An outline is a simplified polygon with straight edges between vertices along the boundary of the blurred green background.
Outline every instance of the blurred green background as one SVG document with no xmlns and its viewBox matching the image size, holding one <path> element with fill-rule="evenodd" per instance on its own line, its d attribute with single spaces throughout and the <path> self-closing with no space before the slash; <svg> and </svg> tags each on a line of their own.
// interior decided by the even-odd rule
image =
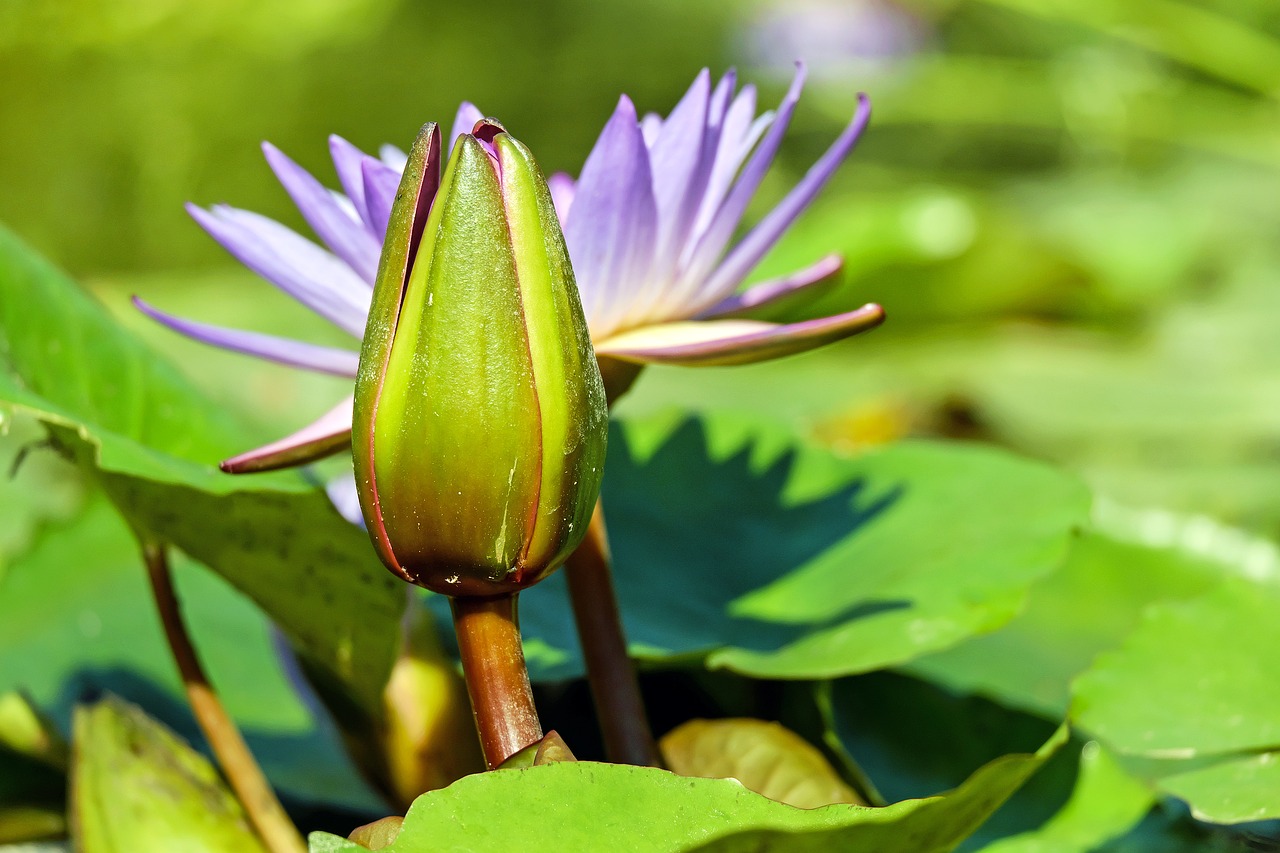
<svg viewBox="0 0 1280 853">
<path fill-rule="evenodd" d="M 326 136 L 336 132 L 369 151 L 388 141 L 405 147 L 424 120 L 450 120 L 459 100 L 471 99 L 529 143 L 546 169 L 577 172 L 621 91 L 643 110 L 668 111 L 703 65 L 759 84 L 764 106 L 777 103 L 798 57 L 809 62 L 810 82 L 776 166 L 747 219 L 754 222 L 797 181 L 848 119 L 860 90 L 875 102 L 871 130 L 819 199 L 755 275 L 762 279 L 840 250 L 847 261 L 841 284 L 810 315 L 880 301 L 890 321 L 869 335 L 804 356 L 748 368 L 648 370 L 620 408 L 638 415 L 672 407 L 767 414 L 844 453 L 914 434 L 990 441 L 1080 472 L 1099 495 L 1094 518 L 1104 537 L 1164 547 L 1260 578 L 1280 575 L 1280 394 L 1280 5 L 1273 0 L 735 0 L 433 4 L 399 0 L 114 0 L 0 0 L 0 220 L 93 289 L 130 326 L 176 360 L 217 399 L 280 432 L 310 421 L 342 393 L 342 383 L 200 346 L 155 325 L 129 307 L 130 293 L 184 316 L 325 342 L 345 342 L 341 334 L 236 264 L 187 217 L 182 203 L 231 203 L 307 229 L 261 157 L 259 141 L 270 140 L 333 186 Z M 30 452 L 17 479 L 0 477 L 0 576 L 12 610 L 31 614 L 7 624 L 10 676 L 64 708 L 84 685 L 60 680 L 98 636 L 125 638 L 144 663 L 136 690 L 165 687 L 146 703 L 153 713 L 181 722 L 173 677 L 121 524 L 52 453 Z M 285 788 L 356 799 L 330 733 L 285 688 L 261 617 L 230 589 L 184 562 L 178 576 L 184 594 L 220 616 L 194 623 L 203 644 L 230 706 L 256 729 L 255 749 Z M 2 569 L 34 544 L 34 565 L 65 564 L 61 549 L 98 554 L 97 586 Z M 73 640 L 51 651 L 38 627 L 47 582 L 57 588 Z M 1090 597 L 1052 596 L 1075 619 L 1110 624 Z M 0 444 L 5 464 L 39 432 L 19 422 Z M 1114 561 L 1145 586 L 1141 565 L 1120 547 Z M 81 513 L 77 537 L 62 543 L 59 522 Z"/>
<path fill-rule="evenodd" d="M 650 370 L 623 406 L 634 413 L 670 405 L 766 411 L 837 447 L 852 449 L 914 433 L 989 439 L 1079 470 L 1119 511 L 1104 514 L 1116 533 L 1149 542 L 1180 540 L 1227 560 L 1239 557 L 1240 537 L 1214 534 L 1204 514 L 1271 537 L 1280 533 L 1280 289 L 1280 108 L 1280 7 L 1270 0 L 807 0 L 803 2 L 586 2 L 434 4 L 394 0 L 220 0 L 193 5 L 170 0 L 5 0 L 0 9 L 0 219 L 91 286 L 131 324 L 181 361 L 213 394 L 272 426 L 295 427 L 326 408 L 338 385 L 194 345 L 137 317 L 126 304 L 132 292 L 186 316 L 334 342 L 342 336 L 234 264 L 182 211 L 183 202 L 230 202 L 306 229 L 259 155 L 258 142 L 268 138 L 332 185 L 326 138 L 333 131 L 370 150 L 387 141 L 405 146 L 423 120 L 448 119 L 464 97 L 502 120 L 533 147 L 548 170 L 578 170 L 620 91 L 630 93 L 642 110 L 668 111 L 700 67 L 736 67 L 775 104 L 796 57 L 808 60 L 812 78 L 778 163 L 753 206 L 757 217 L 799 177 L 846 121 L 860 89 L 876 104 L 871 131 L 826 191 L 759 271 L 759 277 L 799 266 L 832 249 L 847 254 L 843 285 L 813 312 L 879 301 L 891 319 L 872 335 L 814 354 L 760 367 L 694 371 Z"/>
</svg>

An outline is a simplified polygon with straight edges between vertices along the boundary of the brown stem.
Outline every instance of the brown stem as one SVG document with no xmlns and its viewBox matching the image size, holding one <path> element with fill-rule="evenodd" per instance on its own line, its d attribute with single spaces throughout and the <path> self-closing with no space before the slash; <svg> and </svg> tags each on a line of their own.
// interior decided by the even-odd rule
<svg viewBox="0 0 1280 853">
<path fill-rule="evenodd" d="M 608 758 L 615 763 L 660 767 L 660 760 L 647 719 L 636 674 L 628 654 L 612 579 L 611 560 L 601 504 L 597 502 L 585 539 L 568 559 L 565 567 L 571 600 L 592 694 Z"/>
<path fill-rule="evenodd" d="M 285 812 L 266 778 L 206 676 L 181 615 L 181 608 L 174 587 L 165 549 L 156 544 L 144 544 L 143 553 L 153 594 L 167 640 L 181 676 L 187 696 L 195 717 L 230 786 L 244 807 L 247 816 L 260 838 L 272 853 L 305 853 L 307 845 Z"/>
<path fill-rule="evenodd" d="M 522 647 L 517 615 L 517 594 L 492 597 L 473 597 L 451 598 L 451 604 L 461 661 L 486 763 L 489 769 L 494 769 L 515 753 L 542 739 L 543 734 L 534 704 Z"/>
</svg>

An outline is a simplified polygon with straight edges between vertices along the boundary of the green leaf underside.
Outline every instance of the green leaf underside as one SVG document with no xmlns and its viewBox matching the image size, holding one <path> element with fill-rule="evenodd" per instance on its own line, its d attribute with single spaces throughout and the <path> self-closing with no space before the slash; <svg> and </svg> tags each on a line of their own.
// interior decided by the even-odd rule
<svg viewBox="0 0 1280 853">
<path fill-rule="evenodd" d="M 188 737 L 199 739 L 155 613 L 135 544 L 122 522 L 103 498 L 94 496 L 76 518 L 51 527 L 38 537 L 30 550 L 14 559 L 0 584 L 0 690 L 28 690 L 37 704 L 65 723 L 78 696 L 108 690 L 140 704 Z M 298 702 L 276 656 L 269 626 L 255 606 L 216 577 L 179 556 L 175 561 L 175 579 L 185 615 L 207 671 L 274 784 L 292 796 L 365 808 L 378 801 L 353 778 L 354 771 L 332 735 L 316 727 L 309 710 Z"/>
<path fill-rule="evenodd" d="M 305 478 L 289 473 L 234 477 L 218 473 L 213 464 L 256 441 L 230 415 L 191 387 L 170 364 L 121 329 L 91 297 L 0 227 L 0 341 L 4 370 L 0 370 L 0 402 L 45 421 L 62 447 L 99 480 L 120 510 L 143 536 L 169 542 L 195 556 L 252 597 L 306 653 L 334 677 L 369 714 L 379 713 L 378 695 L 394 654 L 396 620 L 403 603 L 394 581 L 370 554 L 366 538 L 339 518 Z"/>
<path fill-rule="evenodd" d="M 1074 478 L 999 451 L 961 444 L 905 443 L 850 459 L 799 444 L 786 431 L 757 420 L 717 415 L 672 426 L 672 418 L 627 422 L 611 436 L 604 499 L 623 617 L 634 652 L 654 662 L 706 655 L 709 665 L 761 677 L 804 678 L 844 675 L 901 663 L 1003 625 L 1018 612 L 1028 586 L 1055 567 L 1086 512 L 1088 496 Z M 581 672 L 561 577 L 556 576 L 522 594 L 522 629 L 531 643 L 530 664 L 535 677 L 553 678 Z"/>
<path fill-rule="evenodd" d="M 221 475 L 213 465 L 250 445 L 255 437 L 225 410 L 212 404 L 190 385 L 173 366 L 119 327 L 93 298 L 0 225 L 0 365 L 0 401 L 81 434 L 95 445 L 93 459 L 105 470 L 163 481 L 181 482 L 218 493 L 246 487 L 246 481 Z M 274 475 L 250 487 L 302 491 L 310 486 L 295 475 Z"/>
<path fill-rule="evenodd" d="M 1031 775 L 1062 742 L 1066 731 L 1061 731 L 1035 755 L 1008 755 L 983 767 L 955 791 L 943 796 L 902 802 L 882 809 L 840 805 L 805 811 L 777 803 L 750 792 L 732 780 L 689 779 L 656 769 L 576 762 L 470 776 L 444 790 L 422 795 L 410 810 L 398 840 L 385 850 L 395 853 L 514 848 L 535 852 L 596 849 L 602 838 L 627 839 L 628 851 L 840 850 L 885 853 L 932 853 L 951 850 Z"/>
<path fill-rule="evenodd" d="M 132 518 L 144 520 L 149 529 L 216 571 L 261 606 L 288 635 L 294 647 L 336 677 L 365 709 L 377 713 L 396 648 L 398 622 L 404 610 L 403 585 L 376 560 L 365 533 L 338 518 L 322 492 L 294 495 L 267 492 L 218 496 L 194 489 L 105 474 L 102 481 L 107 495 Z"/>
</svg>

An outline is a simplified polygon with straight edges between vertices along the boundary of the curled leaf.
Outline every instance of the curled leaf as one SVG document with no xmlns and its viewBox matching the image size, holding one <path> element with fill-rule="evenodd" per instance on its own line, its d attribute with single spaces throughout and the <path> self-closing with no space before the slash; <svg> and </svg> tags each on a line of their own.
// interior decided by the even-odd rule
<svg viewBox="0 0 1280 853">
<path fill-rule="evenodd" d="M 389 816 L 359 827 L 348 836 L 349 840 L 369 850 L 380 850 L 392 844 L 399 835 L 403 824 L 403 816 Z"/>
<path fill-rule="evenodd" d="M 844 782 L 820 751 L 793 732 L 777 723 L 745 718 L 715 720 L 692 720 L 680 726 L 661 739 L 660 746 L 666 765 L 676 774 L 702 778 L 733 778 L 750 790 L 776 801 L 803 808 L 814 808 L 837 803 L 864 804 L 854 790 Z"/>
</svg>

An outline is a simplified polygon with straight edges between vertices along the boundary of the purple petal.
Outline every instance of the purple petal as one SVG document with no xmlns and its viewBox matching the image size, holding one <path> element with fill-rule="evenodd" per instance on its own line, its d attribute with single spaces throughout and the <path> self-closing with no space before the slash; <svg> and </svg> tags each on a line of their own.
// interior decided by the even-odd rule
<svg viewBox="0 0 1280 853">
<path fill-rule="evenodd" d="M 447 143 L 447 149 L 443 152 L 446 160 L 453 145 L 460 136 L 471 132 L 477 122 L 484 118 L 483 113 L 470 102 L 464 101 L 459 106 Z"/>
<path fill-rule="evenodd" d="M 706 230 L 699 237 L 689 256 L 683 280 L 691 286 L 697 286 L 709 274 L 730 240 L 747 206 L 772 162 L 787 129 L 804 84 L 806 74 L 803 64 L 797 63 L 796 74 L 767 132 L 728 191 L 723 201 L 710 217 Z"/>
<path fill-rule="evenodd" d="M 816 299 L 837 281 L 837 275 L 843 267 L 843 257 L 833 254 L 825 257 L 810 266 L 785 276 L 756 284 L 743 292 L 732 295 L 699 315 L 698 319 L 741 317 L 753 317 L 766 308 L 775 315 Z"/>
<path fill-rule="evenodd" d="M 363 184 L 370 223 L 377 240 L 381 241 L 385 238 L 390 212 L 401 178 L 401 174 L 375 158 L 366 158 L 362 163 Z"/>
<path fill-rule="evenodd" d="M 379 156 L 382 162 L 399 173 L 403 173 L 409 156 L 401 149 L 395 145 L 385 144 L 379 148 Z"/>
<path fill-rule="evenodd" d="M 548 185 L 562 228 L 567 219 L 576 190 L 576 183 L 571 176 L 563 172 L 557 172 L 548 177 Z"/>
<path fill-rule="evenodd" d="M 830 147 L 783 200 L 735 246 L 700 290 L 696 308 L 702 309 L 714 304 L 732 293 L 760 260 L 774 245 L 794 220 L 811 202 L 856 144 L 870 117 L 870 101 L 865 95 L 859 94 L 858 107 L 850 123 Z"/>
<path fill-rule="evenodd" d="M 358 493 L 353 472 L 348 472 L 329 481 L 326 485 L 326 492 L 330 501 L 338 512 L 349 522 L 364 529 L 365 524 L 359 501 Z"/>
<path fill-rule="evenodd" d="M 293 200 L 308 223 L 325 244 L 363 278 L 370 283 L 376 276 L 380 245 L 358 216 L 352 216 L 337 203 L 328 189 L 286 155 L 269 143 L 263 143 L 263 151 L 272 169 Z"/>
<path fill-rule="evenodd" d="M 219 468 L 228 473 L 251 473 L 304 464 L 339 452 L 349 447 L 353 406 L 353 397 L 348 397 L 314 422 L 283 439 L 224 461 Z"/>
<path fill-rule="evenodd" d="M 651 112 L 645 114 L 640 121 L 641 132 L 647 147 L 651 148 L 661 131 L 663 123 L 661 116 L 656 113 Z"/>
<path fill-rule="evenodd" d="M 649 158 L 631 101 L 624 95 L 585 162 L 564 231 L 588 320 L 594 334 L 605 334 L 618 324 L 627 299 L 647 277 L 654 249 L 657 213 L 653 194 Z"/>
<path fill-rule="evenodd" d="M 809 350 L 875 327 L 883 321 L 885 315 L 879 305 L 869 304 L 853 312 L 792 324 L 777 324 L 746 320 L 718 320 L 680 322 L 644 327 L 622 333 L 594 345 L 595 354 L 632 362 L 695 366 L 735 365 L 772 359 Z"/>
<path fill-rule="evenodd" d="M 757 119 L 755 115 L 756 101 L 756 88 L 747 84 L 729 107 L 721 124 L 713 168 L 703 200 L 682 260 L 687 261 L 687 255 L 692 250 L 718 210 L 742 163 L 773 118 L 773 113 L 766 113 Z"/>
<path fill-rule="evenodd" d="M 358 277 L 351 268 L 328 252 L 282 225 L 258 214 L 220 205 L 207 211 L 189 203 L 187 210 L 206 231 L 235 257 L 248 267 L 339 327 L 358 338 L 363 337 L 371 293 L 369 285 Z"/>
<path fill-rule="evenodd" d="M 709 71 L 704 68 L 662 125 L 660 132 L 649 147 L 655 200 L 658 214 L 658 229 L 655 264 L 650 277 L 651 281 L 669 281 L 672 277 L 679 251 L 699 207 L 710 169 L 710 158 L 705 143 L 711 87 Z"/>
<path fill-rule="evenodd" d="M 708 125 L 718 129 L 722 127 L 727 109 L 736 87 L 736 71 L 731 68 L 718 80 L 711 97 L 708 112 Z"/>
<path fill-rule="evenodd" d="M 736 85 L 736 72 L 731 68 L 719 80 L 709 99 L 706 121 L 706 133 L 704 139 L 704 156 L 708 161 L 707 187 L 710 185 L 710 178 L 716 168 L 717 154 L 721 145 L 726 119 L 730 105 L 741 98 L 734 100 L 734 92 Z M 754 88 L 746 87 L 750 93 L 750 103 L 746 105 L 752 115 L 754 110 Z M 706 187 L 704 186 L 696 213 L 699 217 L 706 198 Z"/>
<path fill-rule="evenodd" d="M 312 371 L 353 378 L 357 373 L 359 357 L 357 352 L 310 344 L 259 333 L 222 327 L 188 320 L 165 313 L 134 296 L 132 301 L 140 311 L 181 334 L 204 343 Z"/>
<path fill-rule="evenodd" d="M 335 134 L 329 137 L 330 153 L 343 191 L 355 208 L 358 216 L 366 223 L 370 222 L 365 198 L 361 163 L 368 156 L 351 143 Z"/>
</svg>

